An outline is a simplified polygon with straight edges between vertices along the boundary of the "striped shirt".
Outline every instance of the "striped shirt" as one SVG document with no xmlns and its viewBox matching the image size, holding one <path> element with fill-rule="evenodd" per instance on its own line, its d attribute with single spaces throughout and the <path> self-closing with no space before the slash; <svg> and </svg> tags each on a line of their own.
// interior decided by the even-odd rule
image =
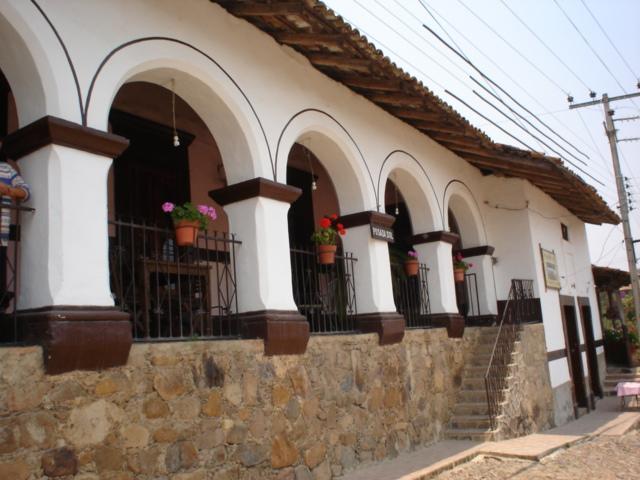
<svg viewBox="0 0 640 480">
<path fill-rule="evenodd" d="M 6 162 L 0 161 L 0 182 L 14 188 L 19 188 L 25 191 L 27 194 L 23 201 L 28 199 L 30 195 L 30 191 L 29 187 L 13 167 Z M 3 195 L 0 201 L 0 206 L 1 210 L 0 215 L 0 246 L 8 246 L 10 228 L 12 216 L 12 211 L 8 208 L 1 208 L 6 205 L 12 205 L 14 202 L 11 197 Z"/>
</svg>

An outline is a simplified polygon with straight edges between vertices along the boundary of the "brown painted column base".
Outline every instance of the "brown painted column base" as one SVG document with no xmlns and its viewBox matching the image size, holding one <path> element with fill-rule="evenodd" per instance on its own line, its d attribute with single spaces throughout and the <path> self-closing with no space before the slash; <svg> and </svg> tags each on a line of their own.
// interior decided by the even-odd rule
<svg viewBox="0 0 640 480">
<path fill-rule="evenodd" d="M 432 326 L 437 327 L 447 327 L 448 338 L 462 338 L 465 326 L 465 321 L 463 316 L 459 314 L 445 313 L 439 314 L 431 314 L 430 317 Z"/>
<path fill-rule="evenodd" d="M 405 326 L 405 321 L 404 317 L 396 312 L 384 312 L 380 313 L 376 313 L 360 314 L 356 316 L 357 327 L 360 332 L 367 333 L 379 333 L 379 345 L 389 345 L 401 342 L 404 336 Z"/>
<path fill-rule="evenodd" d="M 309 337 L 309 324 L 305 317 L 296 311 L 263 310 L 239 314 L 243 338 L 262 338 L 264 342 L 264 355 L 276 355 L 299 354 L 305 353 Z"/>
<path fill-rule="evenodd" d="M 26 325 L 28 342 L 42 345 L 43 350 L 45 370 L 47 374 L 58 374 L 76 370 L 100 370 L 126 364 L 132 343 L 130 315 L 110 307 L 82 307 L 54 306 L 18 312 L 18 321 Z"/>
</svg>

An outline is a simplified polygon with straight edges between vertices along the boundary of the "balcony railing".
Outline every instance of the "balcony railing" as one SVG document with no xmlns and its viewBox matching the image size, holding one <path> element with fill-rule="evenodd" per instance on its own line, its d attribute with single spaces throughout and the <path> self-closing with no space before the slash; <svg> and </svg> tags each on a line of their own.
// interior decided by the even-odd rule
<svg viewBox="0 0 640 480">
<path fill-rule="evenodd" d="M 467 305 L 467 311 L 465 317 L 473 317 L 481 315 L 480 308 L 479 299 L 479 295 L 477 277 L 475 273 L 469 273 L 464 275 L 464 282 Z"/>
<path fill-rule="evenodd" d="M 293 292 L 294 299 L 301 314 L 308 319 L 311 333 L 323 334 L 352 332 L 356 331 L 355 318 L 357 311 L 354 271 L 354 263 L 358 260 L 350 253 L 336 255 L 335 263 L 330 265 L 322 265 L 318 263 L 315 250 L 306 248 L 291 248 L 291 257 Z"/>
<path fill-rule="evenodd" d="M 236 337 L 240 331 L 237 319 L 237 278 L 235 270 L 236 246 L 241 243 L 232 234 L 200 231 L 195 246 L 181 247 L 175 244 L 173 229 L 118 220 L 109 222 L 110 236 L 109 254 L 112 292 L 117 307 L 131 314 L 134 341 L 142 341 Z"/>
<path fill-rule="evenodd" d="M 18 322 L 16 314 L 16 303 L 19 272 L 20 274 L 19 255 L 21 217 L 24 212 L 34 212 L 33 208 L 25 207 L 18 204 L 0 204 L 0 216 L 8 209 L 10 213 L 9 238 L 0 248 L 0 344 L 18 344 L 24 342 L 25 331 Z"/>
<path fill-rule="evenodd" d="M 396 263 L 391 263 L 392 284 L 394 299 L 398 312 L 404 316 L 407 328 L 426 328 L 431 327 L 430 314 L 430 305 L 427 279 L 428 269 L 425 264 L 419 264 L 418 276 L 406 276 L 403 265 Z"/>
</svg>

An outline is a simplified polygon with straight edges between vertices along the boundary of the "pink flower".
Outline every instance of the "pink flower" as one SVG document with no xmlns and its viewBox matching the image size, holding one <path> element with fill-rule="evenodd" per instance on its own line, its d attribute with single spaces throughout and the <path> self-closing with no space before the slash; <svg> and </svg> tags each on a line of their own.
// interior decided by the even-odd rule
<svg viewBox="0 0 640 480">
<path fill-rule="evenodd" d="M 472 268 L 473 267 L 473 263 L 469 263 L 467 264 L 468 268 Z"/>
<path fill-rule="evenodd" d="M 204 215 L 207 215 L 209 211 L 209 207 L 205 205 L 198 205 L 197 208 L 198 212 Z"/>
<path fill-rule="evenodd" d="M 175 207 L 176 206 L 172 203 L 170 202 L 166 202 L 162 204 L 162 209 L 165 213 L 169 213 L 173 211 Z"/>
<path fill-rule="evenodd" d="M 407 252 L 410 257 L 417 258 L 418 256 L 417 252 L 413 251 L 415 250 L 411 250 Z"/>
<path fill-rule="evenodd" d="M 214 207 L 209 207 L 206 214 L 209 216 L 212 221 L 216 220 L 217 216 L 217 215 L 216 211 Z"/>
</svg>

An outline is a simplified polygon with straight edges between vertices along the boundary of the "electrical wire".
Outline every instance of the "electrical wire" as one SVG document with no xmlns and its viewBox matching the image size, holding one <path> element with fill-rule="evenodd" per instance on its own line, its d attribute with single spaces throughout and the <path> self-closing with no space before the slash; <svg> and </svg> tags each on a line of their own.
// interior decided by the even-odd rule
<svg viewBox="0 0 640 480">
<path fill-rule="evenodd" d="M 584 7 L 588 12 L 610 44 L 614 49 L 625 65 L 629 71 L 635 78 L 640 80 L 640 77 L 632 68 L 616 46 L 600 23 L 597 18 L 592 12 L 587 5 L 584 0 L 580 0 Z"/>
<path fill-rule="evenodd" d="M 557 0 L 553 0 L 553 1 L 563 14 L 579 35 L 588 47 L 607 71 L 611 76 L 617 84 L 622 91 L 626 94 L 628 94 L 627 90 L 624 87 L 618 79 L 613 73 L 608 66 L 594 48 L 575 23 L 571 18 L 561 6 Z M 638 107 L 632 99 L 631 101 L 637 109 Z"/>
<path fill-rule="evenodd" d="M 573 148 L 575 151 L 588 158 L 588 156 L 565 138 L 560 135 L 552 128 L 544 122 L 526 107 L 518 101 L 495 81 L 489 77 L 472 62 L 466 59 L 457 51 L 428 26 L 423 24 L 423 27 L 432 33 L 443 44 L 466 62 L 487 81 L 497 88 L 518 106 L 531 115 L 541 124 L 545 126 L 548 130 Z M 566 125 L 562 124 L 565 128 L 575 134 Z M 534 99 L 538 104 L 542 106 L 538 101 Z"/>
<path fill-rule="evenodd" d="M 543 40 L 534 30 L 530 28 L 528 24 L 519 16 L 516 13 L 504 0 L 499 0 L 503 5 L 542 45 L 575 77 L 588 91 L 593 91 L 576 72 L 563 60 L 559 57 L 551 47 L 545 42 Z"/>
<path fill-rule="evenodd" d="M 517 48 L 510 42 L 500 34 L 490 25 L 470 8 L 461 0 L 457 0 L 459 4 L 469 12 L 499 38 L 527 63 L 537 71 L 552 84 L 567 96 L 569 95 L 569 92 L 565 89 L 538 66 L 528 58 Z"/>
<path fill-rule="evenodd" d="M 426 5 L 421 1 L 423 0 L 418 0 L 419 5 L 421 5 L 426 12 L 432 17 L 435 22 L 440 28 L 449 38 L 454 45 L 463 56 L 465 59 L 469 59 L 464 53 L 462 49 L 455 41 L 451 35 L 445 30 L 437 19 Z M 406 12 L 406 8 L 397 2 L 397 0 L 394 0 L 395 3 L 402 7 Z"/>
</svg>

